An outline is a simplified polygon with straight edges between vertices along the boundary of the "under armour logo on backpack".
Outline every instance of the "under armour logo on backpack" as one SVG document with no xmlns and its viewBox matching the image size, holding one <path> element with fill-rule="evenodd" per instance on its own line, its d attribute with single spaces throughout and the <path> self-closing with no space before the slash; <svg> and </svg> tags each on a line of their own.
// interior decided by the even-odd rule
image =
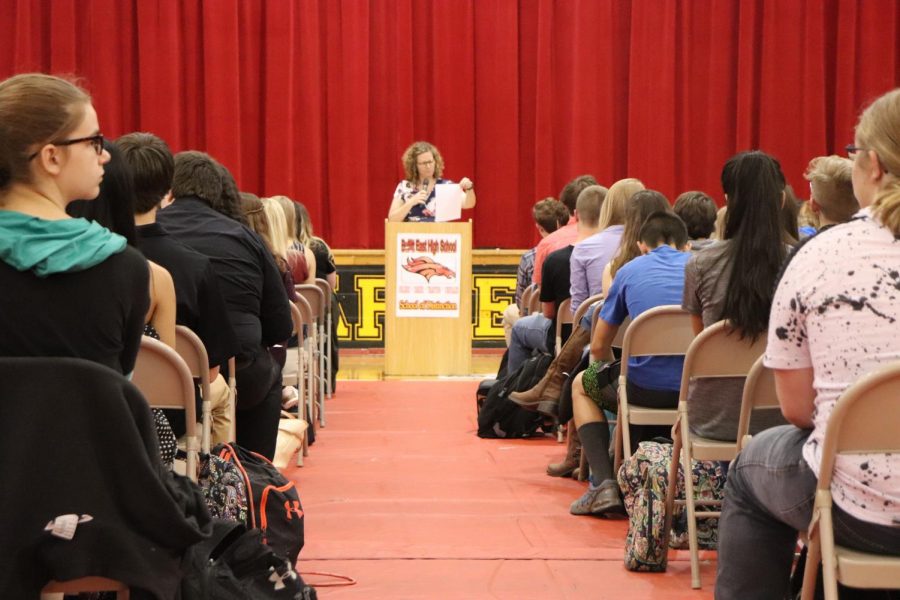
<svg viewBox="0 0 900 600">
<path fill-rule="evenodd" d="M 292 580 L 296 579 L 296 573 L 289 567 L 283 574 L 279 574 L 274 567 L 270 567 L 270 572 L 269 581 L 274 584 L 274 589 L 277 591 L 285 588 L 285 580 Z"/>
<path fill-rule="evenodd" d="M 299 501 L 295 500 L 294 501 L 286 500 L 284 505 L 286 512 L 286 516 L 287 520 L 292 520 L 292 513 L 296 513 L 298 518 L 302 517 L 304 513 L 300 507 Z"/>
</svg>

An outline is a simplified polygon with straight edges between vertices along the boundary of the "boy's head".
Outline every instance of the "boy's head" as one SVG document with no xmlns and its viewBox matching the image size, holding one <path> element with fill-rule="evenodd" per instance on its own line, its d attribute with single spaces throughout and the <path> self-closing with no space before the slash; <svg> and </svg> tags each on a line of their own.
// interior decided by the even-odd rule
<svg viewBox="0 0 900 600">
<path fill-rule="evenodd" d="M 670 212 L 658 211 L 649 215 L 641 227 L 639 237 L 639 246 L 644 253 L 663 245 L 668 245 L 680 250 L 685 249 L 688 241 L 687 229 L 683 221 L 678 216 Z"/>
<path fill-rule="evenodd" d="M 689 238 L 696 240 L 710 237 L 715 228 L 717 208 L 711 197 L 701 191 L 688 191 L 678 196 L 674 205 L 674 211 L 683 221 L 688 231 Z"/>
<path fill-rule="evenodd" d="M 548 197 L 537 202 L 533 207 L 532 214 L 538 229 L 542 237 L 555 231 L 568 220 L 568 211 L 565 206 L 552 197 Z"/>
<path fill-rule="evenodd" d="M 133 176 L 135 192 L 135 213 L 140 215 L 148 212 L 159 205 L 171 188 L 174 174 L 174 158 L 165 141 L 153 134 L 142 132 L 135 132 L 119 137 L 114 144 L 122 151 L 123 158 L 129 165 Z"/>
<path fill-rule="evenodd" d="M 811 208 L 832 223 L 842 223 L 848 221 L 859 209 L 859 205 L 852 188 L 852 173 L 853 161 L 843 157 L 832 155 L 817 157 L 811 160 L 804 175 L 806 179 L 810 182 L 811 200 L 814 204 Z"/>
</svg>

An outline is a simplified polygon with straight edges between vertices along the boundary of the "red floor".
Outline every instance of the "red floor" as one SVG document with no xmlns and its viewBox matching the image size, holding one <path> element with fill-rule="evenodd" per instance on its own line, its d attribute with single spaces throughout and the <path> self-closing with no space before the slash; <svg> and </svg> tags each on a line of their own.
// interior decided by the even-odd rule
<svg viewBox="0 0 900 600">
<path fill-rule="evenodd" d="M 569 516 L 568 504 L 582 493 L 586 484 L 545 476 L 545 465 L 561 456 L 565 448 L 553 440 L 481 440 L 475 436 L 474 381 L 382 381 L 362 382 L 348 381 L 339 383 L 339 394 L 327 403 L 327 427 L 321 430 L 304 467 L 287 473 L 299 483 L 306 519 L 306 542 L 299 565 L 302 572 L 331 572 L 353 577 L 358 584 L 348 587 L 319 587 L 320 598 L 411 599 L 499 599 L 712 598 L 715 553 L 705 553 L 702 568 L 703 590 L 690 590 L 688 553 L 676 552 L 665 574 L 631 574 L 621 565 L 626 522 Z M 326 577 L 311 575 L 305 578 L 315 585 L 328 581 Z"/>
</svg>

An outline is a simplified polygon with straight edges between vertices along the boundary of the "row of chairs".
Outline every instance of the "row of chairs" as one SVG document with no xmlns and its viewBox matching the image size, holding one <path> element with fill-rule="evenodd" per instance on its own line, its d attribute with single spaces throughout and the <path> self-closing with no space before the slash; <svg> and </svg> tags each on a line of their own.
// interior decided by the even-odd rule
<svg viewBox="0 0 900 600">
<path fill-rule="evenodd" d="M 629 424 L 658 425 L 678 425 L 674 430 L 673 458 L 667 489 L 665 533 L 671 530 L 679 463 L 684 471 L 685 499 L 676 501 L 686 507 L 693 588 L 700 588 L 697 518 L 719 518 L 720 511 L 696 511 L 697 504 L 719 504 L 712 501 L 699 501 L 695 498 L 690 470 L 691 460 L 731 461 L 749 440 L 751 418 L 760 411 L 780 411 L 773 372 L 763 365 L 764 336 L 754 340 L 740 338 L 739 332 L 724 322 L 714 324 L 695 336 L 689 314 L 678 306 L 661 306 L 646 312 L 626 326 L 622 343 L 622 364 L 619 385 L 619 425 L 616 437 L 617 468 L 621 459 L 630 457 Z M 835 546 L 833 537 L 830 484 L 836 454 L 885 453 L 900 451 L 900 443 L 892 425 L 900 415 L 896 400 L 900 393 L 900 362 L 861 379 L 844 394 L 832 413 L 826 434 L 813 517 L 808 535 L 809 552 L 804 579 L 804 598 L 812 599 L 819 559 L 824 565 L 825 597 L 830 600 L 837 597 L 837 580 L 852 587 L 876 588 L 900 587 L 900 559 L 867 554 Z M 696 379 L 745 376 L 739 423 L 734 442 L 725 442 L 702 438 L 691 433 L 687 405 L 690 383 Z M 628 357 L 684 355 L 685 360 L 677 409 L 650 409 L 628 405 L 626 386 Z"/>
</svg>

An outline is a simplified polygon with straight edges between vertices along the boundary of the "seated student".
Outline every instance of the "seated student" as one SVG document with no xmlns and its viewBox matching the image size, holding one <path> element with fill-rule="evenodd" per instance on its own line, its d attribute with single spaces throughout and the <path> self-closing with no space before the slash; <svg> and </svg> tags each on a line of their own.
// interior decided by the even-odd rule
<svg viewBox="0 0 900 600">
<path fill-rule="evenodd" d="M 680 301 L 684 282 L 684 268 L 690 255 L 687 251 L 687 231 L 683 222 L 674 214 L 660 211 L 650 215 L 640 229 L 639 244 L 642 255 L 625 264 L 617 273 L 600 313 L 600 317 L 591 340 L 591 355 L 602 361 L 613 360 L 611 346 L 619 327 L 626 317 L 634 318 L 656 306 L 676 304 Z M 625 515 L 609 454 L 610 434 L 603 408 L 615 411 L 615 405 L 601 406 L 600 387 L 596 379 L 601 362 L 593 362 L 588 369 L 577 376 L 572 387 L 574 419 L 586 458 L 591 470 L 591 483 L 585 494 L 571 504 L 570 513 L 578 515 Z M 677 404 L 684 357 L 642 357 L 630 359 L 627 386 L 629 403 L 656 408 L 674 408 Z"/>
<path fill-rule="evenodd" d="M 176 300 L 175 323 L 189 328 L 201 339 L 208 354 L 211 400 L 212 444 L 230 441 L 231 407 L 233 400 L 227 383 L 219 371 L 220 366 L 239 351 L 238 341 L 227 318 L 227 311 L 211 261 L 206 257 L 176 240 L 157 220 L 157 213 L 170 194 L 174 169 L 174 159 L 165 141 L 151 133 L 135 132 L 119 137 L 114 143 L 121 151 L 124 160 L 130 167 L 134 183 L 134 213 L 132 217 L 136 234 L 136 247 L 149 259 L 163 266 L 171 275 L 174 284 Z M 172 415 L 175 429 L 181 432 L 183 416 L 180 411 Z"/>
<path fill-rule="evenodd" d="M 175 199 L 171 205 L 159 212 L 158 220 L 174 238 L 210 259 L 227 309 L 228 321 L 236 335 L 240 346 L 236 359 L 237 397 L 237 443 L 270 458 L 274 455 L 281 404 L 281 371 L 266 348 L 288 339 L 293 328 L 290 309 L 280 273 L 264 242 L 244 225 L 245 217 L 241 214 L 239 192 L 226 168 L 204 153 L 189 151 L 176 154 L 172 191 Z"/>
<path fill-rule="evenodd" d="M 512 326 L 520 317 L 521 313 L 525 308 L 522 304 L 522 295 L 532 284 L 536 247 L 525 252 L 521 258 L 517 271 L 517 285 L 515 293 L 515 302 L 507 307 L 503 315 L 503 325 L 506 345 L 509 346 Z M 569 218 L 568 209 L 560 202 L 551 197 L 536 202 L 532 209 L 532 215 L 539 235 L 542 239 L 566 223 Z"/>
<path fill-rule="evenodd" d="M 614 258 L 619 249 L 626 227 L 627 206 L 634 195 L 645 189 L 643 183 L 633 177 L 617 181 L 612 185 L 603 201 L 595 233 L 575 244 L 570 261 L 570 289 L 573 314 L 586 298 L 601 293 L 603 268 Z M 590 327 L 577 323 L 572 332 L 540 381 L 530 389 L 509 394 L 511 400 L 530 410 L 553 407 L 559 400 L 563 385 L 568 374 L 580 364 L 585 346 L 590 340 Z M 579 196 L 579 203 L 587 201 L 588 197 Z M 556 415 L 555 409 L 550 409 L 548 416 Z M 584 320 L 590 321 L 590 315 L 586 314 Z M 635 229 L 636 236 L 640 222 Z M 578 212 L 581 221 L 581 208 Z"/>
<path fill-rule="evenodd" d="M 554 353 L 557 313 L 561 304 L 570 297 L 570 277 L 571 257 L 575 246 L 569 245 L 549 254 L 542 267 L 544 271 L 543 283 L 540 289 L 540 295 L 542 314 L 531 315 L 516 322 L 511 334 L 508 358 L 508 372 L 514 372 L 534 349 L 550 353 Z M 583 189 L 579 196 L 582 208 L 587 214 L 598 215 L 607 191 L 603 186 L 588 186 Z M 592 235 L 596 227 L 596 216 L 593 226 L 587 221 L 581 222 L 576 209 L 576 243 Z M 571 330 L 571 325 L 564 325 L 561 331 L 563 338 L 567 338 Z"/>
<path fill-rule="evenodd" d="M 544 261 L 550 253 L 572 244 L 577 235 L 577 227 L 575 215 L 577 198 L 583 189 L 591 185 L 598 185 L 597 179 L 590 175 L 580 175 L 565 185 L 558 199 L 568 210 L 570 217 L 566 224 L 541 240 L 536 247 L 533 281 L 538 286 L 542 286 L 543 266 Z"/>
<path fill-rule="evenodd" d="M 717 211 L 716 205 L 710 196 L 701 191 L 688 191 L 679 195 L 675 202 L 673 210 L 684 222 L 687 228 L 692 251 L 697 251 L 710 245 L 713 241 L 712 236 L 715 230 Z"/>
<path fill-rule="evenodd" d="M 779 283 L 773 301 L 764 363 L 775 371 L 776 389 L 783 414 L 791 424 L 769 429 L 753 437 L 731 465 L 719 530 L 716 598 L 750 600 L 786 597 L 798 532 L 809 526 L 821 461 L 821 446 L 832 409 L 844 391 L 862 376 L 900 358 L 900 306 L 893 295 L 900 256 L 900 91 L 895 89 L 875 101 L 862 114 L 856 128 L 854 144 L 847 148 L 853 158 L 852 179 L 855 196 L 863 208 L 854 219 L 816 236 L 797 253 Z M 900 454 L 872 454 L 837 458 L 832 483 L 834 536 L 838 544 L 866 552 L 900 555 Z"/>
<path fill-rule="evenodd" d="M 691 314 L 695 334 L 721 320 L 728 320 L 741 331 L 741 335 L 755 339 L 766 331 L 775 281 L 787 252 L 786 236 L 781 224 L 780 206 L 784 198 L 785 180 L 779 164 L 774 158 L 760 151 L 739 153 L 727 161 L 722 170 L 721 179 L 728 207 L 728 217 L 722 239 L 693 254 L 686 267 L 682 307 Z M 691 383 L 688 406 L 691 428 L 695 434 L 708 438 L 726 441 L 734 440 L 738 424 L 742 394 L 745 377 L 701 378 Z M 771 425 L 777 422 L 763 417 L 754 421 L 754 425 Z"/>
</svg>

